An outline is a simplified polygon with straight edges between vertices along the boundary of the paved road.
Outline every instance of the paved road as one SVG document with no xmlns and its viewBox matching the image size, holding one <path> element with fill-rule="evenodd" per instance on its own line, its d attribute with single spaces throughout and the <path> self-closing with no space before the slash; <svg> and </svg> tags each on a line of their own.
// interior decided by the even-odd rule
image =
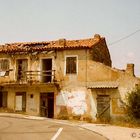
<svg viewBox="0 0 140 140">
<path fill-rule="evenodd" d="M 97 134 L 87 130 L 80 128 L 76 126 L 71 126 L 59 123 L 55 122 L 57 121 L 45 120 L 31 120 L 15 118 L 4 117 L 0 117 L 0 140 L 106 140 L 105 138 Z"/>
</svg>

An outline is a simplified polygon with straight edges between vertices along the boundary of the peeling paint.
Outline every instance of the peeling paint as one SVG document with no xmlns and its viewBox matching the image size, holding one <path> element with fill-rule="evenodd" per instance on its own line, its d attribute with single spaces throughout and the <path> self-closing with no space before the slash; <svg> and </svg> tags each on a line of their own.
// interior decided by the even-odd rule
<svg viewBox="0 0 140 140">
<path fill-rule="evenodd" d="M 70 108 L 72 108 L 72 113 L 78 115 L 82 115 L 87 111 L 86 96 L 85 92 L 83 91 L 74 91 L 70 92 L 66 91 L 61 91 L 60 95 L 57 97 L 57 105 L 64 105 Z"/>
</svg>

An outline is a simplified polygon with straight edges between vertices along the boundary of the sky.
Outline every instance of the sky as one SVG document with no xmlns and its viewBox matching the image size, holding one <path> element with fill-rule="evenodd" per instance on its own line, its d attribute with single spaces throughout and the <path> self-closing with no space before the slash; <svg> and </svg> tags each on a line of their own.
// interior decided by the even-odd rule
<svg viewBox="0 0 140 140">
<path fill-rule="evenodd" d="M 107 39 L 106 40 L 111 56 L 113 67 L 121 69 L 126 69 L 126 63 L 135 63 L 135 75 L 140 77 L 140 0 L 0 0 L 0 44 L 18 42 L 43 41 L 56 40 L 61 38 L 72 39 L 79 39 L 90 38 L 94 36 L 94 34 L 99 34 Z M 116 41 L 121 39 L 123 40 L 120 41 Z M 121 38 L 126 38 L 126 40 Z"/>
</svg>

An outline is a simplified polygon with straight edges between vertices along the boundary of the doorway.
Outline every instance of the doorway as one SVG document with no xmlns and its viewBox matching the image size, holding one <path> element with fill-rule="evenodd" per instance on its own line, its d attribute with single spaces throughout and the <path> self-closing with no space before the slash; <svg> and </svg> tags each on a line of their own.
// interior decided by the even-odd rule
<svg viewBox="0 0 140 140">
<path fill-rule="evenodd" d="M 97 95 L 97 117 L 102 120 L 109 120 L 110 118 L 110 96 L 108 95 Z"/>
<path fill-rule="evenodd" d="M 26 80 L 26 73 L 28 66 L 28 60 L 26 59 L 21 59 L 17 60 L 17 79 L 18 81 L 22 81 Z"/>
<path fill-rule="evenodd" d="M 3 101 L 3 96 L 1 91 L 0 93 L 0 107 L 2 107 Z"/>
<path fill-rule="evenodd" d="M 52 92 L 50 93 L 40 93 L 40 115 L 43 117 L 53 118 L 54 116 L 54 93 Z"/>
<path fill-rule="evenodd" d="M 52 80 L 52 59 L 42 59 L 42 82 L 45 83 L 53 81 Z"/>
<path fill-rule="evenodd" d="M 0 107 L 7 107 L 7 96 L 8 92 L 0 92 Z"/>
<path fill-rule="evenodd" d="M 16 100 L 15 105 L 15 110 L 18 111 L 26 111 L 26 92 L 18 92 L 16 93 L 15 102 Z"/>
</svg>

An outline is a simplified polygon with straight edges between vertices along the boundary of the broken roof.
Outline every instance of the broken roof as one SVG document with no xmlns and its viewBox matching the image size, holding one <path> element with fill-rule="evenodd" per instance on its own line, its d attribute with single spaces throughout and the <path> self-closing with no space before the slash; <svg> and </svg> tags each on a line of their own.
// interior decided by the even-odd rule
<svg viewBox="0 0 140 140">
<path fill-rule="evenodd" d="M 96 34 L 95 33 L 94 38 L 85 39 L 77 40 L 72 40 L 60 39 L 55 41 L 51 41 L 35 42 L 29 42 L 17 43 L 13 43 L 2 45 L 0 47 L 0 53 L 6 53 L 23 52 L 27 53 L 30 52 L 43 51 L 57 49 L 76 49 L 87 48 L 91 48 L 95 46 L 100 42 L 105 39 L 104 37 L 100 37 L 100 35 Z"/>
</svg>

